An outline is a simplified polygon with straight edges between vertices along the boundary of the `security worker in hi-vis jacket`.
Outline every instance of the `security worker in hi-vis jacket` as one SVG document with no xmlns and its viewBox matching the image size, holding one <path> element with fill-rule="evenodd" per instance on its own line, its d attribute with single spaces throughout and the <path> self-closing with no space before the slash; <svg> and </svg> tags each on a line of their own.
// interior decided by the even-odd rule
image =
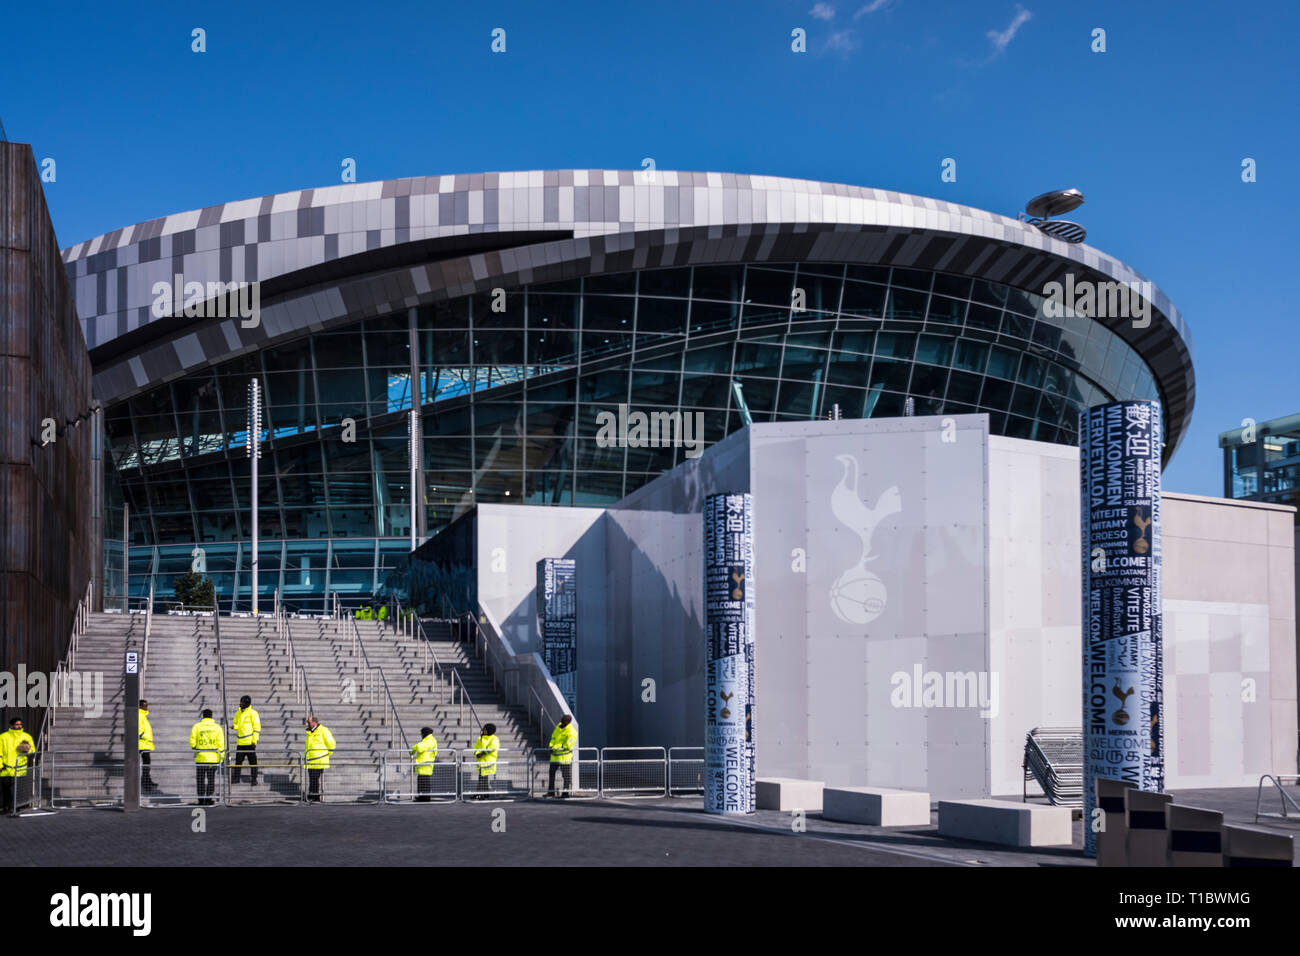
<svg viewBox="0 0 1300 956">
<path fill-rule="evenodd" d="M 225 737 L 221 727 L 213 718 L 213 711 L 205 708 L 202 712 L 202 719 L 192 726 L 189 741 L 190 746 L 195 752 L 196 774 L 198 801 L 199 806 L 212 806 L 215 802 L 213 798 L 216 774 L 224 758 Z"/>
<path fill-rule="evenodd" d="M 438 750 L 438 743 L 432 727 L 421 727 L 422 739 L 411 748 L 417 777 L 417 791 L 416 802 L 431 802 L 433 787 L 433 772 Z"/>
<path fill-rule="evenodd" d="M 318 722 L 314 715 L 309 715 L 306 720 L 307 731 L 305 745 L 305 758 L 309 779 L 308 802 L 321 802 L 322 780 L 324 772 L 330 766 L 330 756 L 336 746 L 336 740 L 326 726 Z"/>
<path fill-rule="evenodd" d="M 496 734 L 496 728 L 493 723 L 484 724 L 481 734 L 474 744 L 474 753 L 477 763 L 478 774 L 477 791 L 482 794 L 491 790 L 493 780 L 497 773 L 497 764 L 500 742 Z"/>
<path fill-rule="evenodd" d="M 577 745 L 577 730 L 572 725 L 572 716 L 565 713 L 554 729 L 550 739 L 550 760 L 549 781 L 547 797 L 556 797 L 555 787 L 557 770 L 561 773 L 563 781 L 563 790 L 559 797 L 567 799 L 570 790 L 573 758 Z"/>
<path fill-rule="evenodd" d="M 155 792 L 158 788 L 151 778 L 151 755 L 155 748 L 153 729 L 148 717 L 149 709 L 147 700 L 141 699 L 139 703 L 138 734 L 138 746 L 141 765 L 141 791 L 146 794 Z"/>
<path fill-rule="evenodd" d="M 9 722 L 9 730 L 0 734 L 0 812 L 4 813 L 15 812 L 18 801 L 16 795 L 15 778 L 26 777 L 29 757 L 34 750 L 34 739 L 24 730 L 21 718 L 13 717 Z"/>
<path fill-rule="evenodd" d="M 256 750 L 261 728 L 259 714 L 251 705 L 251 696 L 243 695 L 240 701 L 240 707 L 233 719 L 231 729 L 235 731 L 237 739 L 237 752 L 235 758 L 235 764 L 231 780 L 232 785 L 241 782 L 242 770 L 241 765 L 247 760 L 251 765 L 251 787 L 258 786 L 258 762 Z"/>
</svg>

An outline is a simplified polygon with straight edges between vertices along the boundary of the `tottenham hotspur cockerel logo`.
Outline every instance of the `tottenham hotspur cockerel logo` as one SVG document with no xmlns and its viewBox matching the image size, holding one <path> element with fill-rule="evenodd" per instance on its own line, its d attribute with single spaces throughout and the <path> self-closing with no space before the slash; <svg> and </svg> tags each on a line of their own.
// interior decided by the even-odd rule
<svg viewBox="0 0 1300 956">
<path fill-rule="evenodd" d="M 861 555 L 858 561 L 839 576 L 830 589 L 830 602 L 835 615 L 848 624 L 867 624 L 877 618 L 885 609 L 888 597 L 887 589 L 879 577 L 867 568 L 867 563 L 878 558 L 871 551 L 872 537 L 879 524 L 887 518 L 901 512 L 901 498 L 897 486 L 891 486 L 880 494 L 873 509 L 862 502 L 859 489 L 858 460 L 851 455 L 841 455 L 836 457 L 844 469 L 840 482 L 831 494 L 830 507 L 836 519 L 856 533 L 861 540 Z"/>
</svg>

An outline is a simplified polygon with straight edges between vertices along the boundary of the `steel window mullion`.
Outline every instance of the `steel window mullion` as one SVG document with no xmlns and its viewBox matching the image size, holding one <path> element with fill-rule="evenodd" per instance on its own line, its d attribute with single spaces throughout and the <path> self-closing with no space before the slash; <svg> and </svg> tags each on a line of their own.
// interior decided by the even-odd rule
<svg viewBox="0 0 1300 956">
<path fill-rule="evenodd" d="M 583 366 L 583 359 L 585 352 L 585 309 L 586 289 L 584 276 L 579 279 L 578 306 L 578 320 L 573 409 L 574 435 L 574 452 L 572 465 L 573 491 L 573 500 L 576 504 L 579 471 L 577 463 L 581 453 L 579 443 L 584 440 L 580 430 L 581 414 L 581 386 Z"/>
</svg>

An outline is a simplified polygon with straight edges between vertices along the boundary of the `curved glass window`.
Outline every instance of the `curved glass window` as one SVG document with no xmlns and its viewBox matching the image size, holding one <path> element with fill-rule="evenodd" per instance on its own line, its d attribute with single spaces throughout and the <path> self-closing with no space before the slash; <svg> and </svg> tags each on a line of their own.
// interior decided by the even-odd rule
<svg viewBox="0 0 1300 956">
<path fill-rule="evenodd" d="M 131 573 L 167 592 L 178 569 L 188 568 L 193 544 L 203 543 L 223 602 L 248 590 L 247 390 L 250 377 L 258 376 L 266 395 L 258 523 L 264 542 L 260 586 L 307 607 L 328 589 L 367 599 L 410 534 L 409 410 L 420 406 L 421 534 L 432 535 L 480 501 L 596 506 L 611 503 L 684 460 L 683 422 L 710 444 L 743 425 L 740 400 L 754 422 L 823 419 L 837 407 L 844 418 L 901 415 L 910 396 L 917 414 L 988 413 L 994 433 L 1074 444 L 1079 409 L 1104 400 L 1159 397 L 1153 374 L 1131 347 L 1101 324 L 1082 316 L 1045 317 L 1042 297 L 991 282 L 943 273 L 836 262 L 654 268 L 505 290 L 504 306 L 487 293 L 345 324 L 223 363 L 110 406 L 105 415 L 108 448 L 134 515 Z M 607 442 L 601 425 L 638 428 L 633 412 L 667 439 L 629 448 Z"/>
</svg>

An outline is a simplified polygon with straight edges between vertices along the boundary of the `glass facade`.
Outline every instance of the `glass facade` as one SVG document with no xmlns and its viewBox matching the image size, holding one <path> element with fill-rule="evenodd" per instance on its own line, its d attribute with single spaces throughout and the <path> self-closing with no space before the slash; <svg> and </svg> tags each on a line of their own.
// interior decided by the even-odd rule
<svg viewBox="0 0 1300 956">
<path fill-rule="evenodd" d="M 826 418 L 837 407 L 842 418 L 896 417 L 912 397 L 917 415 L 988 412 L 994 434 L 1074 445 L 1080 408 L 1123 398 L 1159 399 L 1152 372 L 1132 348 L 1096 321 L 1082 316 L 1047 317 L 1041 296 L 969 277 L 876 266 L 803 263 L 683 267 L 597 276 L 507 290 L 503 301 L 486 293 L 337 327 L 216 365 L 108 407 L 105 438 L 132 517 L 131 593 L 147 594 L 150 573 L 164 595 L 200 548 L 224 606 L 248 607 L 249 463 L 246 454 L 248 381 L 260 376 L 267 400 L 259 493 L 259 590 L 265 603 L 279 587 L 290 605 L 320 608 L 331 590 L 352 603 L 370 596 L 409 550 L 411 489 L 407 416 L 415 402 L 422 420 L 419 537 L 433 535 L 478 502 L 601 506 L 616 501 L 684 459 L 683 447 L 607 447 L 597 439 L 602 411 L 700 411 L 706 447 L 743 425 L 733 379 L 754 422 Z"/>
<path fill-rule="evenodd" d="M 1219 443 L 1224 452 L 1224 497 L 1256 500 L 1289 505 L 1300 505 L 1300 413 L 1223 433 L 1219 436 Z"/>
</svg>

